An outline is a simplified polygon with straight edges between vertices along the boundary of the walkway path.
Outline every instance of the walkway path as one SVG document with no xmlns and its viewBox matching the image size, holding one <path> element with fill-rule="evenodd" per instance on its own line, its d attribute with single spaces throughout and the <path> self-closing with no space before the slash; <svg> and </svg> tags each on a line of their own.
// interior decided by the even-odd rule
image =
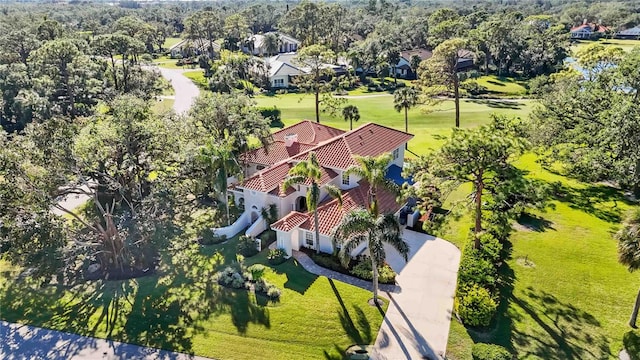
<svg viewBox="0 0 640 360">
<path fill-rule="evenodd" d="M 406 359 L 442 359 L 446 351 L 458 270 L 460 259 L 460 250 L 445 240 L 404 229 L 403 239 L 408 242 L 411 250 L 409 262 L 405 264 L 403 259 L 393 250 L 387 247 L 387 261 L 398 274 L 396 281 L 401 289 L 400 293 L 387 293 L 390 303 L 375 343 L 373 359 L 401 360 Z"/>
<path fill-rule="evenodd" d="M 184 70 L 180 69 L 170 69 L 159 67 L 158 68 L 162 76 L 170 82 L 175 91 L 173 109 L 178 114 L 186 113 L 190 108 L 193 103 L 195 98 L 199 95 L 199 89 L 190 79 L 183 75 Z"/>
<path fill-rule="evenodd" d="M 371 291 L 373 291 L 372 282 L 363 280 L 358 278 L 340 273 L 317 265 L 313 261 L 310 257 L 303 252 L 293 250 L 293 256 L 302 266 L 306 271 L 319 276 L 323 276 Z M 379 284 L 379 290 L 382 292 L 400 292 L 399 286 L 387 284 Z"/>
<path fill-rule="evenodd" d="M 127 359 L 146 360 L 158 359 L 167 360 L 206 360 L 207 358 L 152 348 L 143 347 L 130 344 L 89 337 L 24 325 L 9 323 L 0 320 L 0 359 L 7 360 L 96 360 L 104 359 L 113 360 Z"/>
</svg>

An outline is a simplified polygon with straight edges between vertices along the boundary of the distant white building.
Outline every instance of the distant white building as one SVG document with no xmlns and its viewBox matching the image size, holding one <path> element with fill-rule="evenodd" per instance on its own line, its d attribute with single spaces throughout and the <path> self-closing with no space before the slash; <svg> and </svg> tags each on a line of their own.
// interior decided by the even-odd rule
<svg viewBox="0 0 640 360">
<path fill-rule="evenodd" d="M 248 46 L 244 45 L 240 48 L 245 52 L 257 56 L 272 55 L 267 52 L 264 39 L 267 34 L 274 34 L 278 40 L 278 49 L 277 53 L 289 53 L 296 52 L 301 45 L 300 41 L 288 35 L 277 32 L 270 32 L 265 34 L 256 34 L 247 39 Z"/>
<path fill-rule="evenodd" d="M 640 39 L 640 26 L 637 26 L 632 28 L 620 31 L 615 35 L 616 38 L 625 39 Z"/>
<path fill-rule="evenodd" d="M 258 67 L 256 67 L 255 71 L 259 70 L 264 71 L 266 70 L 269 81 L 272 88 L 288 88 L 292 83 L 293 78 L 297 76 L 307 74 L 310 72 L 310 68 L 301 64 L 296 61 L 296 53 L 283 53 L 267 58 L 256 58 L 260 62 Z M 346 66 L 333 64 L 323 64 L 323 68 L 332 70 L 336 74 L 338 75 L 346 73 Z"/>
</svg>

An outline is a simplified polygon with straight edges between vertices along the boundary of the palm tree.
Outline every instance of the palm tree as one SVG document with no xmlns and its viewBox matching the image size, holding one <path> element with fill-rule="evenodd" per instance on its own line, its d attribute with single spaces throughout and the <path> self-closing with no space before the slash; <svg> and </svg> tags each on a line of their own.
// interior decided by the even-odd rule
<svg viewBox="0 0 640 360">
<path fill-rule="evenodd" d="M 618 241 L 618 259 L 620 263 L 628 267 L 630 272 L 640 269 L 640 209 L 636 209 L 630 212 L 623 224 L 623 227 L 616 233 L 615 237 Z M 640 290 L 637 296 L 629 323 L 631 327 L 636 328 L 636 322 L 640 308 Z"/>
<path fill-rule="evenodd" d="M 407 87 L 396 90 L 394 93 L 394 106 L 395 110 L 399 112 L 404 108 L 405 118 L 405 132 L 408 132 L 408 110 L 414 106 L 418 103 L 418 91 L 412 87 Z"/>
<path fill-rule="evenodd" d="M 349 121 L 350 123 L 350 130 L 354 129 L 353 128 L 353 122 L 355 121 L 357 122 L 360 118 L 360 116 L 358 108 L 354 105 L 348 105 L 343 108 L 342 114 L 345 121 Z"/>
<path fill-rule="evenodd" d="M 339 254 L 340 259 L 344 266 L 347 266 L 351 258 L 352 252 L 363 243 L 367 244 L 372 265 L 373 275 L 373 298 L 374 304 L 378 304 L 378 266 L 383 264 L 386 258 L 386 254 L 384 248 L 384 243 L 388 244 L 399 252 L 407 262 L 409 251 L 409 246 L 406 242 L 402 240 L 400 227 L 394 215 L 393 214 L 375 215 L 363 209 L 357 209 L 348 213 L 334 231 L 334 237 L 336 241 L 342 244 Z"/>
<path fill-rule="evenodd" d="M 322 174 L 321 169 L 315 152 L 310 152 L 308 160 L 302 161 L 289 170 L 288 176 L 282 184 L 280 189 L 284 192 L 291 186 L 298 184 L 311 183 L 307 185 L 306 200 L 307 207 L 314 215 L 316 250 L 319 254 L 320 250 L 319 237 L 319 220 L 317 210 L 320 200 L 320 185 L 317 183 L 321 180 Z M 342 200 L 340 190 L 336 187 L 327 183 L 324 187 L 330 196 L 337 198 L 341 204 Z"/>
<path fill-rule="evenodd" d="M 263 47 L 265 51 L 266 51 L 268 56 L 278 53 L 279 49 L 279 43 L 280 41 L 277 35 L 273 33 L 268 33 L 264 35 L 263 40 Z"/>
<path fill-rule="evenodd" d="M 379 216 L 379 211 L 377 197 L 377 188 L 382 187 L 392 192 L 397 193 L 398 191 L 397 185 L 385 177 L 387 167 L 392 159 L 391 154 L 384 154 L 377 157 L 369 157 L 355 156 L 355 159 L 358 164 L 350 167 L 346 170 L 346 174 L 354 174 L 365 180 L 369 183 L 369 212 L 375 217 Z"/>
<path fill-rule="evenodd" d="M 231 224 L 228 195 L 228 187 L 227 180 L 229 176 L 242 176 L 242 169 L 235 156 L 233 150 L 233 138 L 228 138 L 222 144 L 214 142 L 213 140 L 208 141 L 205 145 L 200 148 L 198 156 L 199 161 L 206 166 L 208 172 L 212 178 L 212 183 L 216 190 L 224 194 L 227 219 L 227 225 Z"/>
</svg>

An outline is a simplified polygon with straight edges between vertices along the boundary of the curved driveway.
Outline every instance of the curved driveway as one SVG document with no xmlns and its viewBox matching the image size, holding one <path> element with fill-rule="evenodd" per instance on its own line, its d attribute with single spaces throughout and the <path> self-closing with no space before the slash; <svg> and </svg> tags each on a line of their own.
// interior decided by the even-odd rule
<svg viewBox="0 0 640 360">
<path fill-rule="evenodd" d="M 373 359 L 401 360 L 406 359 L 443 359 L 446 351 L 458 270 L 460 259 L 460 250 L 452 244 L 442 239 L 404 229 L 402 238 L 410 244 L 410 260 L 406 264 L 396 251 L 386 246 L 388 264 L 398 273 L 396 281 L 400 289 L 398 293 L 386 293 L 390 303 L 375 343 Z"/>
<path fill-rule="evenodd" d="M 170 82 L 175 91 L 173 109 L 178 114 L 184 114 L 189 110 L 194 100 L 199 94 L 199 89 L 190 79 L 183 75 L 184 70 L 180 69 L 170 69 L 159 67 L 158 68 L 162 76 Z"/>
</svg>

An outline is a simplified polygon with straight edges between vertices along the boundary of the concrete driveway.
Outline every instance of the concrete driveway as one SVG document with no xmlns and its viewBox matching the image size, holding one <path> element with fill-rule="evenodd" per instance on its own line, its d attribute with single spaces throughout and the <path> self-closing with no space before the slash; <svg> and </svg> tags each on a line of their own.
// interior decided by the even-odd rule
<svg viewBox="0 0 640 360">
<path fill-rule="evenodd" d="M 183 75 L 184 70 L 178 69 L 170 69 L 158 67 L 161 75 L 171 83 L 175 91 L 173 110 L 178 114 L 184 114 L 189 110 L 195 99 L 199 94 L 199 89 L 191 80 Z"/>
<path fill-rule="evenodd" d="M 206 360 L 206 358 L 124 343 L 89 337 L 24 325 L 16 324 L 0 321 L 0 359 L 7 360 L 112 360 L 118 359 L 159 360 Z"/>
<path fill-rule="evenodd" d="M 401 360 L 406 359 L 442 359 L 446 351 L 458 270 L 461 254 L 459 249 L 452 244 L 442 239 L 404 229 L 403 238 L 410 245 L 410 260 L 406 263 L 394 249 L 387 248 L 387 261 L 398 274 L 396 280 L 401 290 L 397 293 L 383 293 L 391 301 L 375 342 L 373 359 Z"/>
</svg>

